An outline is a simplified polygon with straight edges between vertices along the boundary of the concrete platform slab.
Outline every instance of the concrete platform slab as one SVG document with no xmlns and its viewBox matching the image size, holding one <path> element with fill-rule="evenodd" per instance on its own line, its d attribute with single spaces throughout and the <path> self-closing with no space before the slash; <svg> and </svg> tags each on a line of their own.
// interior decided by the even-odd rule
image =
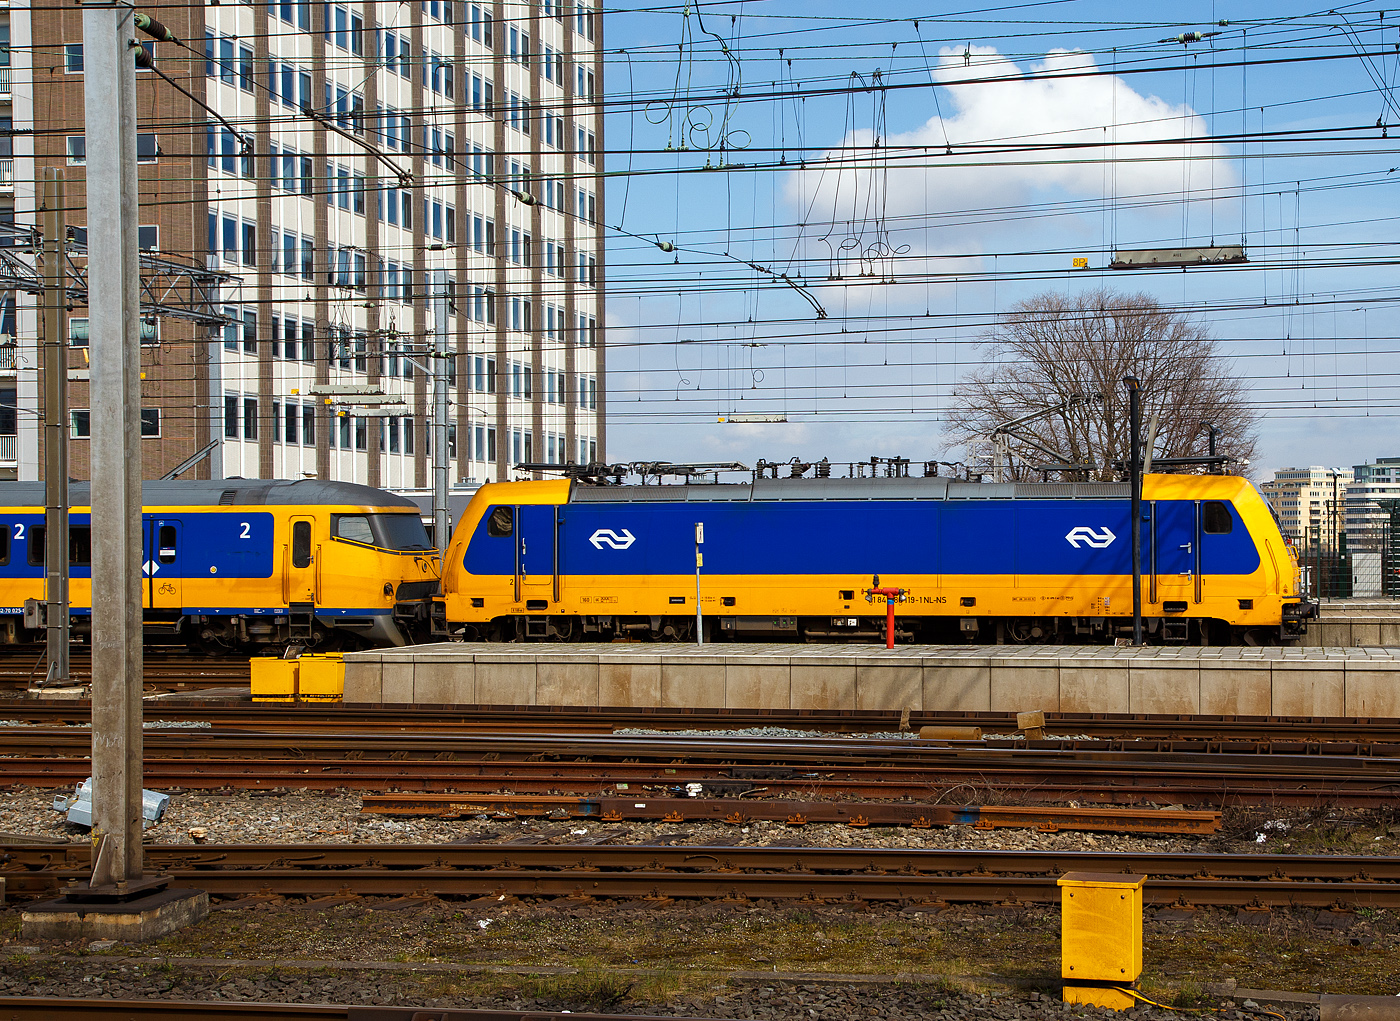
<svg viewBox="0 0 1400 1021">
<path fill-rule="evenodd" d="M 61 897 L 25 907 L 21 916 L 23 937 L 27 939 L 82 940 L 107 939 L 141 942 L 151 940 L 202 921 L 209 913 L 208 895 L 205 891 L 189 889 L 167 889 L 125 903 L 77 905 Z"/>
<path fill-rule="evenodd" d="M 446 643 L 346 655 L 346 702 L 582 706 L 1061 711 L 1066 712 L 1199 713 L 1233 715 L 1400 717 L 1400 648 L 1372 647 L 1323 648 L 1042 646 L 907 646 L 889 650 L 868 646 L 711 645 L 705 646 Z"/>
</svg>

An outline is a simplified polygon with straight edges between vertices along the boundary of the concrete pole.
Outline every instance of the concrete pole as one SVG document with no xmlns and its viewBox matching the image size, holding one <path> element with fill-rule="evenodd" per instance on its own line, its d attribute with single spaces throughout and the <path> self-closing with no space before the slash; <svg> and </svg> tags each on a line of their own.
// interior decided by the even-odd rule
<svg viewBox="0 0 1400 1021">
<path fill-rule="evenodd" d="M 57 168 L 44 169 L 42 206 L 44 294 L 43 298 L 44 434 L 46 526 L 46 623 L 48 667 L 45 686 L 65 685 L 69 679 L 69 502 L 67 367 L 66 308 L 66 240 L 64 172 Z"/>
<path fill-rule="evenodd" d="M 1142 575 L 1141 548 L 1141 511 L 1142 477 L 1140 438 L 1141 415 L 1140 404 L 1140 384 L 1136 377 L 1129 376 L 1124 378 L 1130 400 L 1129 410 L 1130 454 L 1129 458 L 1131 503 L 1130 508 L 1131 523 L 1130 528 L 1132 575 L 1133 621 L 1133 646 L 1143 646 L 1143 632 L 1141 579 Z"/>
<path fill-rule="evenodd" d="M 448 499 L 449 481 L 448 423 L 449 417 L 448 382 L 449 337 L 450 323 L 446 272 L 439 270 L 432 273 L 431 297 L 434 319 L 434 341 L 431 361 L 433 392 L 432 434 L 433 438 L 433 512 L 435 532 L 435 543 L 439 548 L 440 565 L 444 559 L 450 535 Z"/>
<path fill-rule="evenodd" d="M 140 394 L 138 211 L 134 46 L 136 33 L 131 7 L 109 1 L 83 4 L 84 80 L 89 281 L 92 550 L 92 746 L 94 835 L 104 839 L 93 868 L 92 886 L 124 886 L 142 875 L 142 528 L 142 465 L 139 422 Z"/>
</svg>

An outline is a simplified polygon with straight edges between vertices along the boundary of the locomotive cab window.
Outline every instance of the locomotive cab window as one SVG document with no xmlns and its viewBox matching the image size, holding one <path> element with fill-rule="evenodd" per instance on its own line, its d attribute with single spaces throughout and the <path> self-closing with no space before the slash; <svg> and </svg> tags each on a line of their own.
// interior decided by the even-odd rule
<svg viewBox="0 0 1400 1021">
<path fill-rule="evenodd" d="M 0 566 L 7 566 L 9 563 L 10 551 L 10 530 L 8 526 L 0 530 Z"/>
<path fill-rule="evenodd" d="M 294 568 L 301 569 L 309 567 L 312 559 L 311 550 L 311 523 L 307 521 L 298 521 L 293 524 L 292 547 L 292 564 Z"/>
<path fill-rule="evenodd" d="M 487 535 L 494 537 L 509 537 L 513 535 L 513 508 L 508 506 L 497 506 L 490 511 L 487 521 Z"/>
<path fill-rule="evenodd" d="M 337 537 L 351 541 L 368 545 L 374 545 L 375 541 L 368 517 L 361 515 L 337 515 L 335 519 L 335 533 Z"/>
<path fill-rule="evenodd" d="M 1207 534 L 1231 534 L 1233 527 L 1233 518 L 1227 504 L 1220 501 L 1208 501 L 1203 504 L 1202 517 L 1202 529 Z"/>
</svg>

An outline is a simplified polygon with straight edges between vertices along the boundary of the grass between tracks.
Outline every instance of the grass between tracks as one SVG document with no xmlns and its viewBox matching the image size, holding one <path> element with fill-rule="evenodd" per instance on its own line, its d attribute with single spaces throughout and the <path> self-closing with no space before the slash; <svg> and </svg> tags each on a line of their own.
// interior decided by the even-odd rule
<svg viewBox="0 0 1400 1021">
<path fill-rule="evenodd" d="M 223 958 L 234 971 L 270 959 L 448 965 L 448 970 L 421 968 L 412 978 L 430 998 L 464 995 L 543 999 L 598 1009 L 629 1003 L 653 1003 L 714 987 L 719 978 L 732 972 L 942 976 L 963 986 L 995 986 L 1009 980 L 1049 990 L 1059 985 L 1059 917 L 1052 908 L 986 914 L 963 909 L 934 914 L 900 913 L 891 908 L 706 903 L 658 908 L 621 902 L 579 904 L 437 904 L 409 911 L 379 912 L 357 903 L 321 911 L 294 905 L 214 914 L 198 927 L 143 947 L 122 944 L 102 956 L 167 956 L 178 970 L 180 958 Z M 1350 917 L 1276 911 L 1258 924 L 1246 924 L 1227 911 L 1202 911 L 1189 921 L 1146 923 L 1143 989 L 1151 996 L 1189 1005 L 1207 983 L 1234 977 L 1241 987 L 1381 994 L 1400 992 L 1400 919 L 1395 912 L 1362 910 Z M 19 941 L 17 913 L 0 915 L 1 956 Z M 452 965 L 540 969 L 535 973 L 450 971 Z M 42 949 L 60 953 L 80 948 L 53 945 Z"/>
</svg>

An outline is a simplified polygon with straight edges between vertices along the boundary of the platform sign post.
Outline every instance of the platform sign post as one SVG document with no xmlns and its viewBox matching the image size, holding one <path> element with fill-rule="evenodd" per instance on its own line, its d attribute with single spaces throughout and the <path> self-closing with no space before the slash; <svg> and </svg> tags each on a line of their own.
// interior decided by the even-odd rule
<svg viewBox="0 0 1400 1021">
<path fill-rule="evenodd" d="M 696 629 L 697 645 L 704 645 L 703 630 L 703 613 L 701 603 L 701 569 L 703 565 L 703 555 L 701 548 L 704 542 L 703 522 L 696 522 L 695 527 L 696 588 Z"/>
<path fill-rule="evenodd" d="M 102 255 L 89 261 L 92 593 L 92 745 L 94 836 L 103 838 L 93 864 L 92 887 L 115 886 L 120 893 L 143 875 L 143 767 L 142 694 L 143 646 L 141 584 L 142 459 L 140 441 L 140 353 L 137 142 L 134 47 L 137 28 L 132 8 L 125 3 L 93 1 L 83 4 L 84 100 L 87 163 L 86 194 L 89 251 Z"/>
</svg>

